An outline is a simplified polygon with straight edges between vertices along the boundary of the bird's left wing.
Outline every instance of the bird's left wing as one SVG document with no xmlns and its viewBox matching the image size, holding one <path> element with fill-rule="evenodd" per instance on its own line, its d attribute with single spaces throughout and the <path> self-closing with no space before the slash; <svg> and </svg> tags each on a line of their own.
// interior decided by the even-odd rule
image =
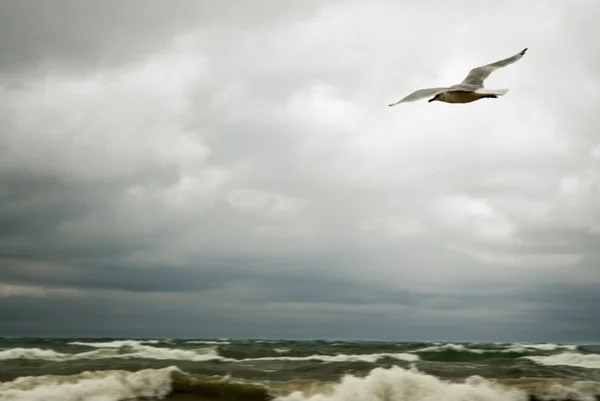
<svg viewBox="0 0 600 401">
<path fill-rule="evenodd" d="M 431 96 L 434 96 L 439 93 L 446 91 L 449 88 L 428 88 L 426 89 L 421 89 L 414 92 L 408 95 L 397 102 L 389 105 L 389 106 L 393 106 L 401 103 L 414 101 Z"/>
</svg>

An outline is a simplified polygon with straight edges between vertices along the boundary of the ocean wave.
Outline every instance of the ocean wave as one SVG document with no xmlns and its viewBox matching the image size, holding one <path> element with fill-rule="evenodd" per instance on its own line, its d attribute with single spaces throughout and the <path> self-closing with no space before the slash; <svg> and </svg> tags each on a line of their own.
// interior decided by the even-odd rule
<svg viewBox="0 0 600 401">
<path fill-rule="evenodd" d="M 420 360 L 419 355 L 404 353 L 345 354 L 329 355 L 289 356 L 274 356 L 238 359 L 224 357 L 219 355 L 217 350 L 213 347 L 203 348 L 193 350 L 172 348 L 160 348 L 140 344 L 134 341 L 123 341 L 120 348 L 116 348 L 113 343 L 107 348 L 101 348 L 86 352 L 71 354 L 60 353 L 52 350 L 35 348 L 18 348 L 0 351 L 0 360 L 19 359 L 25 359 L 59 361 L 112 358 L 135 359 L 176 360 L 201 362 L 219 360 L 224 362 L 273 361 L 317 361 L 329 363 L 336 362 L 367 362 L 374 363 L 381 359 L 388 358 L 410 362 Z M 279 349 L 278 354 L 289 352 L 284 349 Z"/>
<path fill-rule="evenodd" d="M 292 350 L 288 348 L 274 348 L 273 350 L 278 353 L 281 354 L 289 353 Z"/>
<path fill-rule="evenodd" d="M 504 350 L 506 352 L 521 352 L 530 350 L 547 351 L 554 351 L 562 349 L 566 350 L 575 351 L 578 349 L 578 345 L 562 344 L 546 343 L 528 344 L 518 343 L 514 343 Z"/>
<path fill-rule="evenodd" d="M 436 377 L 422 373 L 415 369 L 406 370 L 399 367 L 393 367 L 388 369 L 380 368 L 375 368 L 366 377 L 358 377 L 350 375 L 344 376 L 341 381 L 328 391 L 321 393 L 299 391 L 277 396 L 276 401 L 361 401 L 366 400 L 427 401 L 442 399 L 451 401 L 472 400 L 501 401 L 526 401 L 530 400 L 561 401 L 594 401 L 600 396 L 600 382 L 578 382 L 566 384 L 555 381 L 528 381 L 518 382 L 508 385 L 497 382 L 490 381 L 478 376 L 471 377 L 462 382 L 443 381 Z"/>
<path fill-rule="evenodd" d="M 119 348 L 128 346 L 131 347 L 135 347 L 140 346 L 144 344 L 155 344 L 160 343 L 160 340 L 114 340 L 116 341 L 104 342 L 82 342 L 76 341 L 67 343 L 70 345 L 83 346 L 98 348 Z"/>
<path fill-rule="evenodd" d="M 221 359 L 216 350 L 211 347 L 192 350 L 167 348 L 160 348 L 143 345 L 139 345 L 128 349 L 118 349 L 119 353 L 110 355 L 102 353 L 103 350 L 94 351 L 83 354 L 75 354 L 74 357 L 99 358 L 104 358 L 108 357 L 119 358 L 127 358 L 169 360 L 204 361 Z"/>
<path fill-rule="evenodd" d="M 485 350 L 469 348 L 461 344 L 447 343 L 449 344 L 437 345 L 423 348 L 413 351 L 417 353 L 422 352 L 442 352 L 446 351 L 463 352 L 468 352 L 473 353 L 482 354 L 490 350 Z"/>
<path fill-rule="evenodd" d="M 130 359 L 186 360 L 187 361 L 206 361 L 218 359 L 222 359 L 213 348 L 206 348 L 195 350 L 189 350 L 160 348 L 142 345 L 127 345 L 120 348 L 103 348 L 87 352 L 72 354 L 60 353 L 52 350 L 35 348 L 17 348 L 0 351 L 0 360 L 21 359 L 60 361 L 87 359 L 119 358 Z"/>
<path fill-rule="evenodd" d="M 406 353 L 377 353 L 375 354 L 349 354 L 327 355 L 314 355 L 302 357 L 283 356 L 279 357 L 274 357 L 252 358 L 246 359 L 246 361 L 274 360 L 289 361 L 310 361 L 333 362 L 367 362 L 374 363 L 382 359 L 387 358 L 411 362 L 420 360 L 420 356 Z"/>
<path fill-rule="evenodd" d="M 521 353 L 530 353 L 538 351 L 546 351 L 567 350 L 574 351 L 578 349 L 578 345 L 565 345 L 549 343 L 529 344 L 523 344 L 519 343 L 511 344 L 507 347 L 491 348 L 474 348 L 460 344 L 447 343 L 418 349 L 410 352 L 418 353 L 433 352 L 466 352 L 475 354 L 498 353 L 512 353 L 516 354 Z"/>
<path fill-rule="evenodd" d="M 216 345 L 228 345 L 232 343 L 229 341 L 224 341 L 206 340 L 189 340 L 184 342 L 187 344 L 197 344 Z"/>
<path fill-rule="evenodd" d="M 56 360 L 66 355 L 55 351 L 46 349 L 30 348 L 11 348 L 13 349 L 0 350 L 0 360 L 25 359 L 55 360 Z"/>
<path fill-rule="evenodd" d="M 68 376 L 48 376 L 22 377 L 10 382 L 0 383 L 0 401 L 43 401 L 50 400 L 73 401 L 121 401 L 137 399 L 178 399 L 176 394 L 184 394 L 190 399 L 229 401 L 239 400 L 252 401 L 362 401 L 366 400 L 379 401 L 389 400 L 398 401 L 428 401 L 440 399 L 451 401 L 474 400 L 497 401 L 529 401 L 533 400 L 556 401 L 591 401 L 600 396 L 600 382 L 577 382 L 562 380 L 517 380 L 501 382 L 488 380 L 478 376 L 470 377 L 463 381 L 445 381 L 414 369 L 404 369 L 397 367 L 372 369 L 365 377 L 346 375 L 339 382 L 303 381 L 294 380 L 286 382 L 257 382 L 236 380 L 226 377 L 214 378 L 189 374 L 176 367 L 168 367 L 161 369 L 147 369 L 134 372 L 115 370 L 89 372 Z"/>
<path fill-rule="evenodd" d="M 600 355 L 596 354 L 582 354 L 571 352 L 567 352 L 548 356 L 529 356 L 523 358 L 531 360 L 539 364 L 550 366 L 564 365 L 592 369 L 600 369 Z"/>
<path fill-rule="evenodd" d="M 148 369 L 135 372 L 117 371 L 109 371 L 87 372 L 78 375 L 66 376 L 49 376 L 23 377 L 10 382 L 0 383 L 0 401 L 45 401 L 50 400 L 73 401 L 117 401 L 140 398 L 150 398 L 159 399 L 166 396 L 172 392 L 172 373 L 177 368 L 167 368 L 163 369 Z"/>
</svg>

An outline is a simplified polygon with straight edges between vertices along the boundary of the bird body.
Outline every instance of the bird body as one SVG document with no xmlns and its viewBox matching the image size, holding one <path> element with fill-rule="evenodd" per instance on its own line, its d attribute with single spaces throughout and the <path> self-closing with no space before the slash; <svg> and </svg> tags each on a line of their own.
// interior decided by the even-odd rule
<svg viewBox="0 0 600 401">
<path fill-rule="evenodd" d="M 524 50 L 510 57 L 479 67 L 473 68 L 461 83 L 447 87 L 430 88 L 418 90 L 408 95 L 399 101 L 388 106 L 393 106 L 400 103 L 409 102 L 432 96 L 427 102 L 439 101 L 449 103 L 470 103 L 485 98 L 497 98 L 506 94 L 509 89 L 488 89 L 484 88 L 484 81 L 493 71 L 511 64 L 519 60 L 526 53 L 527 47 Z"/>
<path fill-rule="evenodd" d="M 478 100 L 484 98 L 496 98 L 500 95 L 496 94 L 491 94 L 481 93 L 474 91 L 455 90 L 453 91 L 445 91 L 440 93 L 436 100 L 448 103 L 470 103 Z M 433 97 L 429 102 L 434 101 Z"/>
</svg>

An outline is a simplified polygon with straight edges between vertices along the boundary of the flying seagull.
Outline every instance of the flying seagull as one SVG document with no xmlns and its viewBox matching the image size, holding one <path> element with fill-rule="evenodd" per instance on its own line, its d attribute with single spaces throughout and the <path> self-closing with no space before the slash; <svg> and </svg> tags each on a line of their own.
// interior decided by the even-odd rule
<svg viewBox="0 0 600 401">
<path fill-rule="evenodd" d="M 484 98 L 496 98 L 507 93 L 509 89 L 485 89 L 483 84 L 485 79 L 494 71 L 514 63 L 523 57 L 527 50 L 527 47 L 524 50 L 510 57 L 479 67 L 473 68 L 461 83 L 447 87 L 430 88 L 418 90 L 408 95 L 399 101 L 388 106 L 393 106 L 400 103 L 414 101 L 431 96 L 434 96 L 427 102 L 439 101 L 449 103 L 469 103 Z"/>
</svg>

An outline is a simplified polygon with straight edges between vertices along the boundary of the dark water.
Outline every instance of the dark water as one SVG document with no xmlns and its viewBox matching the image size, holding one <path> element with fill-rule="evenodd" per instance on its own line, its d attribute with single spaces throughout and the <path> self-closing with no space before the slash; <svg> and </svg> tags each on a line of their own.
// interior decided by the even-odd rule
<svg viewBox="0 0 600 401">
<path fill-rule="evenodd" d="M 354 400 L 427 401 L 435 394 L 454 400 L 516 401 L 533 397 L 561 400 L 571 399 L 585 401 L 597 399 L 600 392 L 600 347 L 596 345 L 441 343 L 221 340 L 19 339 L 0 339 L 0 400 L 83 400 L 106 401 L 147 398 L 232 400 L 273 399 L 305 400 L 312 394 L 320 395 L 319 400 Z"/>
</svg>

